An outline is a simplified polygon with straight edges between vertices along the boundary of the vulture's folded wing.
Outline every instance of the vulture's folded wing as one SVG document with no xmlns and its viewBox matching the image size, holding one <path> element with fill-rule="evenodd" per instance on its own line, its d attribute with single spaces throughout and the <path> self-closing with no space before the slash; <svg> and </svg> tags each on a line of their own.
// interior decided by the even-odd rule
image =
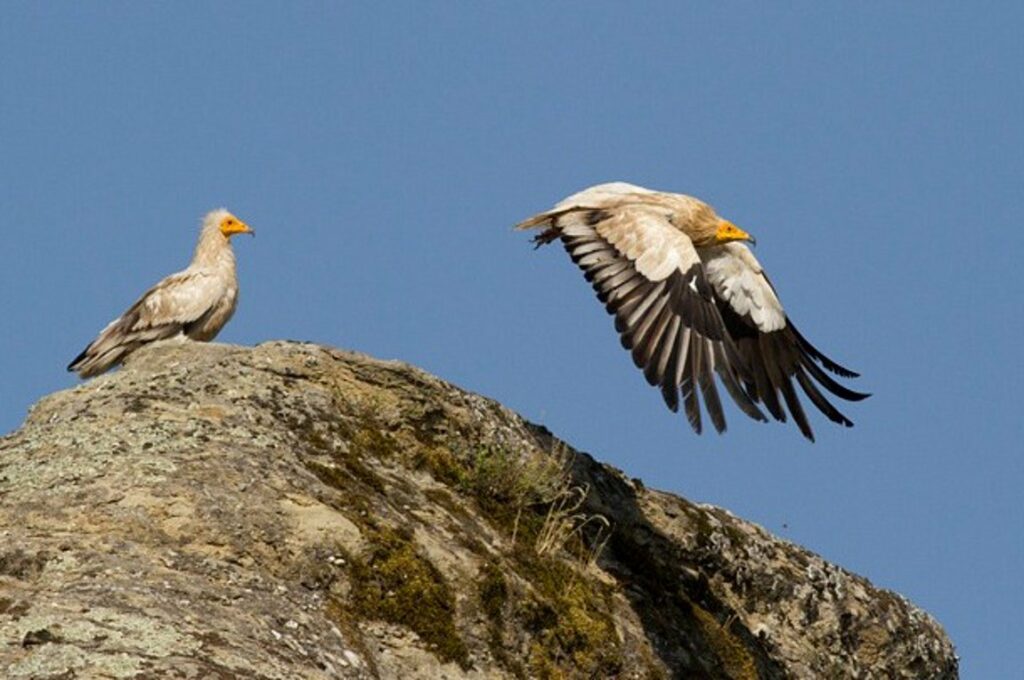
<svg viewBox="0 0 1024 680">
<path fill-rule="evenodd" d="M 202 270 L 186 270 L 166 278 L 143 295 L 122 317 L 133 331 L 140 331 L 177 326 L 180 331 L 186 329 L 189 325 L 197 322 L 212 311 L 218 302 L 224 290 L 224 284 L 215 274 Z"/>
<path fill-rule="evenodd" d="M 814 435 L 793 385 L 794 379 L 817 409 L 832 421 L 847 426 L 853 423 L 822 395 L 819 385 L 835 396 L 851 401 L 858 401 L 870 395 L 848 389 L 831 378 L 822 368 L 844 377 L 856 377 L 855 373 L 826 357 L 800 334 L 787 317 L 772 285 L 747 247 L 736 242 L 701 249 L 700 253 L 721 317 L 741 359 L 736 365 L 747 395 L 763 404 L 777 420 L 786 421 L 786 407 L 803 434 L 813 442 Z"/>
<path fill-rule="evenodd" d="M 715 371 L 739 407 L 753 419 L 767 420 L 739 383 L 746 370 L 735 366 L 740 359 L 730 339 L 700 259 L 690 239 L 669 221 L 668 215 L 655 207 L 595 199 L 581 193 L 560 204 L 556 209 L 525 221 L 518 228 L 542 228 L 536 242 L 545 243 L 559 237 L 574 262 L 581 268 L 614 320 L 623 344 L 650 384 L 659 387 L 668 407 L 677 412 L 681 394 L 685 411 L 695 431 L 702 431 L 698 389 L 714 427 L 721 433 L 726 425 L 714 378 Z M 612 198 L 618 192 L 607 192 Z"/>
<path fill-rule="evenodd" d="M 84 377 L 101 373 L 142 344 L 175 336 L 188 330 L 189 326 L 199 322 L 215 308 L 223 292 L 223 285 L 216 275 L 203 271 L 188 269 L 167 277 L 141 296 L 126 312 L 106 326 L 95 340 L 67 366 L 69 371 L 78 371 Z"/>
</svg>

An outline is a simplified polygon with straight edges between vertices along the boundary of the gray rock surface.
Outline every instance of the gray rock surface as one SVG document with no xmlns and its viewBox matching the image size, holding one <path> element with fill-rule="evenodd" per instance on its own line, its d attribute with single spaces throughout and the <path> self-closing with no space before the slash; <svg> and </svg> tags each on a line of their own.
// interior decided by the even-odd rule
<svg viewBox="0 0 1024 680">
<path fill-rule="evenodd" d="M 651 490 L 578 452 L 491 400 L 468 393 L 408 365 L 307 344 L 277 342 L 249 348 L 209 344 L 160 344 L 137 352 L 123 369 L 39 401 L 21 428 L 0 440 L 0 677 L 9 678 L 956 678 L 958 664 L 951 644 L 937 623 L 906 600 L 722 510 Z"/>
</svg>

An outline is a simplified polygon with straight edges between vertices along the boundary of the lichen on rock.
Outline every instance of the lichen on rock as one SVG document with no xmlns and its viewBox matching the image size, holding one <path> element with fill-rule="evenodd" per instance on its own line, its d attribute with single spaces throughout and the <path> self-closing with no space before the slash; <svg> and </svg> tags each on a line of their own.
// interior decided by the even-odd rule
<svg viewBox="0 0 1024 680">
<path fill-rule="evenodd" d="M 41 400 L 21 428 L 0 441 L 0 676 L 15 678 L 106 677 L 396 678 L 956 678 L 958 662 L 939 624 L 904 599 L 724 511 L 645 488 L 488 399 L 468 393 L 410 366 L 309 344 L 276 342 L 248 348 L 209 344 L 159 344 L 137 351 L 123 369 Z"/>
</svg>

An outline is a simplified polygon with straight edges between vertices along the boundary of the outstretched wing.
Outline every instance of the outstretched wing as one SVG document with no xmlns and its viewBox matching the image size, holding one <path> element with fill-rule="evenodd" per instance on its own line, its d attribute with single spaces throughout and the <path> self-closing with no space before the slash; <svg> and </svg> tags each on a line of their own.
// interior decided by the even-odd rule
<svg viewBox="0 0 1024 680">
<path fill-rule="evenodd" d="M 721 433 L 727 427 L 714 378 L 716 371 L 730 395 L 745 413 L 758 420 L 767 420 L 741 385 L 739 378 L 747 372 L 736 365 L 741 359 L 730 339 L 700 258 L 690 239 L 670 222 L 668 214 L 655 206 L 603 200 L 581 205 L 566 200 L 554 210 L 521 223 L 519 229 L 543 228 L 536 240 L 539 245 L 559 237 L 574 262 L 581 268 L 609 313 L 613 314 L 621 340 L 651 385 L 658 386 L 668 407 L 677 412 L 681 398 L 692 428 L 699 433 L 702 427 L 699 391 L 714 427 Z M 629 192 L 610 192 L 610 196 Z"/>
<path fill-rule="evenodd" d="M 823 368 L 842 377 L 857 377 L 855 373 L 828 358 L 807 341 L 792 324 L 786 315 L 774 289 L 757 260 L 746 246 L 738 242 L 700 249 L 699 253 L 721 317 L 741 359 L 738 365 L 746 394 L 766 407 L 775 419 L 785 422 L 787 408 L 805 437 L 813 441 L 814 435 L 792 381 L 796 381 L 815 407 L 831 420 L 848 427 L 853 425 L 822 393 L 819 387 L 823 387 L 833 395 L 849 401 L 859 401 L 870 395 L 848 389 L 828 375 Z"/>
<path fill-rule="evenodd" d="M 158 340 L 173 337 L 188 330 L 191 325 L 199 323 L 213 311 L 222 294 L 222 284 L 216 276 L 204 271 L 187 269 L 164 279 L 138 299 L 126 312 L 106 326 L 95 340 L 67 366 L 69 371 L 77 371 L 83 378 L 101 373 L 120 361 L 128 354 L 144 344 Z"/>
</svg>

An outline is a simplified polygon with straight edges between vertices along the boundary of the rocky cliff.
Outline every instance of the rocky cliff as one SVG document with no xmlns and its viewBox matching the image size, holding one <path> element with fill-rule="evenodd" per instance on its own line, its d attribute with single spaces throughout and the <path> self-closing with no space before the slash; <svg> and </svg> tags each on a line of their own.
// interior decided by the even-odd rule
<svg viewBox="0 0 1024 680">
<path fill-rule="evenodd" d="M 121 370 L 41 400 L 20 429 L 0 440 L 0 677 L 21 678 L 956 678 L 958 668 L 951 644 L 938 624 L 904 599 L 724 511 L 653 490 L 573 449 L 494 402 L 461 390 L 410 366 L 312 345 L 279 342 L 248 348 L 208 344 L 164 344 L 141 350 Z"/>
</svg>

